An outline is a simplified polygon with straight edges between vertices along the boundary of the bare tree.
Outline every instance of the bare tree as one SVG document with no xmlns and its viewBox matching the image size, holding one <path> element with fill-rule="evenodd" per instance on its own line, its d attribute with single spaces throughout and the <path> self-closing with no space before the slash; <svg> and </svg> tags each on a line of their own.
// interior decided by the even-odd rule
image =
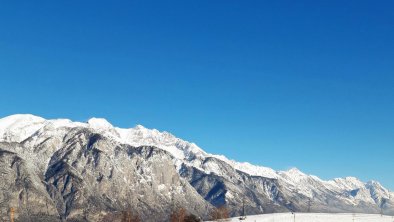
<svg viewBox="0 0 394 222">
<path fill-rule="evenodd" d="M 137 214 L 133 214 L 132 211 L 128 210 L 130 211 L 126 211 L 122 212 L 123 216 L 122 214 L 122 222 L 141 222 L 141 221 L 138 215 Z"/>
<path fill-rule="evenodd" d="M 307 212 L 310 213 L 311 212 L 311 208 L 312 204 L 311 198 L 308 198 L 308 202 L 307 205 L 308 207 Z"/>
<path fill-rule="evenodd" d="M 187 211 L 183 208 L 178 208 L 178 209 L 173 211 L 171 214 L 170 218 L 170 222 L 184 222 L 185 219 L 187 215 Z"/>
<path fill-rule="evenodd" d="M 138 214 L 134 213 L 130 210 L 125 210 L 127 211 L 109 213 L 102 218 L 101 222 L 141 222 L 141 220 Z"/>
<path fill-rule="evenodd" d="M 211 219 L 214 220 L 225 219 L 229 218 L 229 213 L 228 209 L 224 206 L 220 206 L 222 207 L 215 208 L 211 213 Z"/>
<path fill-rule="evenodd" d="M 186 216 L 183 222 L 201 222 L 202 220 L 198 217 L 196 215 L 190 214 Z"/>
</svg>

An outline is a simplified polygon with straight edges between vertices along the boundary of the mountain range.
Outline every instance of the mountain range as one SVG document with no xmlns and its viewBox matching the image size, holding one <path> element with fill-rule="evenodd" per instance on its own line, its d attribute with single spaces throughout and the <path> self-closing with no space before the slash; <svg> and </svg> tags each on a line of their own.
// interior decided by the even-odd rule
<svg viewBox="0 0 394 222">
<path fill-rule="evenodd" d="M 76 122 L 66 119 L 57 119 L 49 120 L 29 114 L 16 114 L 0 119 L 0 220 L 8 220 L 11 207 L 15 212 L 16 221 L 99 221 L 108 213 L 126 210 L 131 210 L 139 214 L 143 221 L 167 221 L 172 210 L 181 207 L 192 213 L 206 219 L 215 207 L 225 206 L 232 216 L 240 215 L 245 208 L 246 214 L 260 214 L 278 212 L 379 213 L 394 215 L 394 194 L 375 181 L 363 182 L 354 177 L 338 178 L 326 181 L 316 176 L 306 174 L 295 168 L 285 171 L 277 171 L 270 168 L 230 160 L 224 156 L 207 153 L 195 144 L 176 137 L 170 133 L 146 128 L 140 125 L 127 129 L 115 127 L 103 118 L 93 118 L 85 122 Z"/>
</svg>

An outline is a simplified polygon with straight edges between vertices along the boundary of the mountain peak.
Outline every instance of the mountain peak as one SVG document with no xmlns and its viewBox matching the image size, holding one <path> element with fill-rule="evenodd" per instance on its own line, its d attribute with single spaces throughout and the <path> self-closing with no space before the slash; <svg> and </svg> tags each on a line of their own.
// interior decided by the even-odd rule
<svg viewBox="0 0 394 222">
<path fill-rule="evenodd" d="M 0 127 L 3 127 L 8 124 L 14 124 L 18 122 L 22 122 L 22 121 L 26 123 L 30 122 L 34 122 L 45 121 L 45 119 L 41 117 L 30 114 L 13 114 L 15 115 L 10 115 L 0 119 Z"/>
<path fill-rule="evenodd" d="M 15 141 L 19 142 L 27 138 L 33 133 L 43 126 L 46 120 L 43 118 L 29 114 L 17 114 L 11 115 L 0 119 L 0 140 L 11 141 Z"/>
<path fill-rule="evenodd" d="M 133 128 L 138 129 L 145 129 L 147 128 L 142 125 L 138 124 Z"/>
<path fill-rule="evenodd" d="M 372 180 L 371 180 L 367 182 L 368 185 L 381 186 L 381 185 L 378 181 Z"/>
<path fill-rule="evenodd" d="M 292 173 L 301 173 L 301 172 L 298 168 L 294 167 L 290 168 L 287 172 Z"/>
<path fill-rule="evenodd" d="M 290 169 L 286 171 L 282 171 L 282 173 L 289 175 L 300 176 L 305 176 L 306 174 L 301 171 L 297 168 L 295 167 L 294 167 L 290 168 Z"/>
<path fill-rule="evenodd" d="M 113 128 L 112 124 L 107 121 L 106 119 L 102 118 L 98 118 L 92 117 L 94 118 L 90 118 L 87 123 L 88 123 L 90 127 L 97 129 L 106 129 Z"/>
</svg>

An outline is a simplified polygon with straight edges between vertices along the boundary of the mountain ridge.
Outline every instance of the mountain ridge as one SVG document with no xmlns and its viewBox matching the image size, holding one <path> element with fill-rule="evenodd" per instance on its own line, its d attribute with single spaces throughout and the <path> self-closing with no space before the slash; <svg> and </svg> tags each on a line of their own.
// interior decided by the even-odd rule
<svg viewBox="0 0 394 222">
<path fill-rule="evenodd" d="M 313 175 L 304 173 L 296 167 L 293 167 L 288 170 L 275 170 L 271 168 L 252 164 L 248 162 L 237 162 L 239 161 L 229 159 L 223 155 L 213 154 L 207 153 L 204 151 L 194 143 L 178 138 L 174 135 L 166 131 L 160 131 L 156 129 L 149 129 L 138 123 L 134 128 L 123 128 L 115 127 L 105 119 L 93 117 L 85 122 L 76 122 L 69 119 L 54 119 L 48 120 L 41 117 L 30 114 L 14 114 L 0 119 L 0 135 L 5 134 L 2 124 L 4 127 L 3 118 L 7 122 L 15 121 L 17 123 L 23 121 L 25 124 L 27 119 L 36 124 L 41 121 L 44 127 L 46 121 L 48 125 L 49 121 L 50 122 L 58 126 L 74 127 L 79 126 L 90 127 L 94 129 L 107 131 L 116 130 L 120 137 L 118 139 L 122 142 L 131 145 L 155 145 L 159 148 L 169 151 L 175 157 L 181 159 L 185 158 L 185 154 L 181 154 L 177 151 L 164 146 L 170 142 L 162 140 L 162 138 L 166 137 L 170 140 L 179 140 L 180 143 L 184 143 L 193 148 L 192 152 L 204 152 L 205 155 L 222 160 L 234 166 L 236 169 L 254 176 L 261 176 L 269 178 L 277 178 L 281 174 L 288 172 L 295 172 L 310 176 L 315 176 Z M 150 137 L 153 141 L 144 141 L 139 144 L 132 144 L 137 142 L 135 141 L 127 141 L 128 131 L 139 131 L 146 134 L 145 137 Z M 346 178 L 352 178 L 359 180 L 358 178 L 349 176 L 342 178 L 340 177 L 331 179 L 324 182 L 329 182 L 341 179 L 346 180 Z M 367 184 L 370 182 L 374 182 L 374 180 L 370 180 L 362 183 Z M 39 129 L 28 130 L 32 132 L 31 135 Z M 165 143 L 163 144 L 157 144 L 156 140 Z"/>
<path fill-rule="evenodd" d="M 125 178 L 142 184 L 140 177 L 147 181 L 156 181 L 158 176 L 149 174 L 160 162 L 150 162 L 149 156 L 140 153 L 136 156 L 130 154 L 142 147 L 155 147 L 168 153 L 158 153 L 162 158 L 171 160 L 174 168 L 179 174 L 174 181 L 179 181 L 184 190 L 189 190 L 184 194 L 195 196 L 195 190 L 208 204 L 204 203 L 196 196 L 194 200 L 208 209 L 210 205 L 216 206 L 225 205 L 230 208 L 233 216 L 241 213 L 241 202 L 245 201 L 248 214 L 254 214 L 272 212 L 299 211 L 332 212 L 365 212 L 378 213 L 383 210 L 390 214 L 394 214 L 394 194 L 375 181 L 363 182 L 353 177 L 337 178 L 325 181 L 316 176 L 306 174 L 295 168 L 284 171 L 276 171 L 267 167 L 253 165 L 249 163 L 240 163 L 220 155 L 209 154 L 195 144 L 178 138 L 170 133 L 146 128 L 141 125 L 127 129 L 115 127 L 103 118 L 91 118 L 85 123 L 62 119 L 49 120 L 29 114 L 17 114 L 0 119 L 0 142 L 11 152 L 24 160 L 27 175 L 43 175 L 46 184 L 57 184 L 58 178 L 73 175 L 86 175 L 90 182 L 100 187 L 104 184 L 112 190 L 117 188 L 111 185 L 115 180 L 108 176 L 107 183 L 101 179 L 94 181 L 93 178 L 102 178 L 110 166 L 117 167 L 120 160 L 123 169 L 128 169 L 125 164 L 137 158 L 141 164 L 149 161 L 147 172 L 138 170 L 138 164 L 134 176 L 129 176 L 122 170 L 116 171 Z M 46 186 L 46 190 L 60 207 L 56 207 L 63 220 L 81 214 L 77 205 L 61 195 L 63 188 Z M 114 206 L 99 197 L 87 186 L 83 176 L 78 176 L 74 182 L 74 186 L 80 186 L 83 193 L 97 200 L 92 202 L 97 211 L 106 212 L 106 208 L 102 206 L 102 202 L 119 210 L 121 206 Z M 173 198 L 159 194 L 164 189 L 174 193 L 172 179 L 167 184 L 148 189 L 141 187 L 150 197 L 162 199 L 166 202 Z M 100 170 L 95 177 L 75 163 L 84 164 L 93 172 Z M 37 187 L 44 191 L 38 180 L 34 178 Z M 90 202 L 86 199 L 81 199 L 83 207 Z M 86 157 L 86 162 L 81 163 L 78 157 Z M 201 208 L 193 211 L 203 215 Z M 126 154 L 128 158 L 121 157 L 118 152 Z M 67 180 L 60 180 L 67 187 Z M 184 201 L 183 197 L 178 197 L 179 202 Z M 68 159 L 74 159 L 74 162 L 67 163 Z M 120 176 L 115 183 L 122 181 Z M 168 163 L 165 168 L 172 168 Z M 81 198 L 74 193 L 76 199 Z M 58 155 L 64 155 L 60 160 Z M 126 193 L 131 191 L 121 190 Z M 144 207 L 140 209 L 144 213 Z M 160 212 L 164 214 L 164 209 Z"/>
</svg>

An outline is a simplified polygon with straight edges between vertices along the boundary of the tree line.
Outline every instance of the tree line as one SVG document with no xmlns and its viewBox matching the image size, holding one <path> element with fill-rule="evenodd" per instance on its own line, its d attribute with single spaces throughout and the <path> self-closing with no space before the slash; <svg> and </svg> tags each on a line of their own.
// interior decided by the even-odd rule
<svg viewBox="0 0 394 222">
<path fill-rule="evenodd" d="M 142 221 L 138 213 L 134 212 L 131 210 L 125 210 L 125 211 L 110 213 L 106 215 L 102 218 L 101 222 L 142 222 Z M 177 208 L 172 211 L 169 217 L 169 222 L 201 222 L 202 220 L 201 218 L 193 214 L 189 213 L 186 209 L 182 208 Z M 215 208 L 210 212 L 209 219 L 214 221 L 221 220 L 229 218 L 229 211 L 226 207 L 222 206 L 222 207 Z"/>
</svg>

